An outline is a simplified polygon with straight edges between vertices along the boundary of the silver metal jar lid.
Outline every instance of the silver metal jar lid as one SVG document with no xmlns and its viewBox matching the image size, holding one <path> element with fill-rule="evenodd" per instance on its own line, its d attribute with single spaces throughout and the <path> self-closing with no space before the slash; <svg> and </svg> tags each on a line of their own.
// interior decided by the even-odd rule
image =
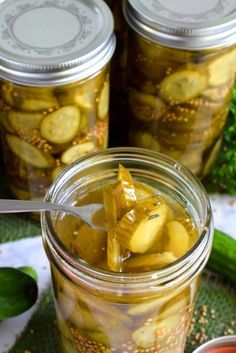
<svg viewBox="0 0 236 353">
<path fill-rule="evenodd" d="M 20 84 L 40 86 L 59 85 L 82 79 L 94 74 L 108 62 L 114 52 L 115 44 L 113 16 L 107 5 L 102 0 L 6 0 L 0 2 L 0 77 Z"/>
<path fill-rule="evenodd" d="M 141 35 L 155 42 L 171 47 L 183 49 L 196 50 L 229 46 L 236 43 L 236 0 L 125 0 L 124 11 L 127 21 L 132 28 Z"/>
<path fill-rule="evenodd" d="M 212 350 L 210 349 L 222 348 L 231 347 L 235 347 L 235 353 L 236 351 L 236 335 L 229 335 L 227 336 L 222 336 L 207 342 L 196 349 L 193 353 L 207 353 Z"/>
</svg>

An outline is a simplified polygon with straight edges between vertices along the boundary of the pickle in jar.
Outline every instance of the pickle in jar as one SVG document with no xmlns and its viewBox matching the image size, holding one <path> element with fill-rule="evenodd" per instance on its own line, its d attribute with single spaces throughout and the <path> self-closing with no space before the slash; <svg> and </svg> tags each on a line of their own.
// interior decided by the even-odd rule
<svg viewBox="0 0 236 353">
<path fill-rule="evenodd" d="M 63 107 L 56 111 L 47 115 L 43 120 L 40 126 L 40 132 L 43 138 L 44 138 L 50 142 L 57 144 L 61 144 L 69 142 L 74 138 L 79 128 L 80 118 L 80 111 L 77 107 L 71 106 Z"/>
<path fill-rule="evenodd" d="M 24 161 L 37 168 L 51 168 L 55 163 L 55 161 L 51 155 L 40 150 L 31 144 L 13 135 L 8 134 L 7 136 L 6 134 L 6 140 L 8 145 L 12 152 Z"/>
<path fill-rule="evenodd" d="M 188 70 L 183 70 L 174 73 L 168 76 L 161 82 L 160 87 L 160 93 L 162 98 L 166 101 L 170 103 L 180 103 L 185 102 L 199 95 L 206 88 L 208 84 L 208 80 L 205 74 L 198 71 Z"/>
<path fill-rule="evenodd" d="M 67 165 L 72 163 L 79 158 L 87 153 L 91 152 L 96 150 L 95 144 L 91 141 L 87 141 L 89 142 L 79 143 L 81 144 L 74 145 L 66 150 L 64 152 L 61 156 L 61 162 Z"/>
<path fill-rule="evenodd" d="M 171 201 L 160 192 L 148 185 L 134 181 L 130 171 L 120 164 L 118 173 L 117 180 L 93 192 L 90 197 L 86 197 L 86 202 L 104 202 L 105 214 L 108 229 L 107 240 L 107 252 L 102 254 L 100 260 L 104 264 L 104 260 L 108 261 L 108 267 L 113 271 L 122 271 L 139 272 L 163 267 L 173 262 L 178 258 L 182 256 L 189 250 L 196 238 L 196 228 L 185 228 L 185 219 L 189 219 L 189 215 L 175 202 Z M 84 238 L 90 231 L 82 231 L 83 227 L 81 230 Z M 103 190 L 103 199 L 98 198 L 102 196 L 100 191 Z M 91 235 L 86 241 L 94 238 Z M 94 247 L 91 242 L 91 249 Z M 80 234 L 80 230 L 76 231 Z M 85 248 L 89 248 L 88 244 Z"/>
<path fill-rule="evenodd" d="M 99 119 L 103 119 L 107 117 L 109 108 L 109 81 L 107 81 L 109 80 L 105 81 L 98 98 L 98 117 Z"/>
<path fill-rule="evenodd" d="M 234 49 L 222 55 L 220 55 L 210 62 L 207 68 L 209 73 L 209 85 L 212 86 L 219 86 L 224 84 L 228 82 L 228 81 L 232 81 L 235 74 L 236 68 L 235 70 L 236 64 L 236 49 Z"/>
<path fill-rule="evenodd" d="M 26 135 L 31 136 L 35 131 L 39 129 L 42 119 L 43 121 L 44 115 L 40 113 L 30 113 L 18 111 L 9 111 L 8 114 L 8 119 L 10 123 L 10 124 L 16 133 L 20 136 L 22 135 Z"/>
<path fill-rule="evenodd" d="M 132 90 L 132 91 L 129 92 L 129 103 L 130 109 L 133 115 L 138 119 L 142 121 L 147 122 L 154 120 L 158 120 L 166 111 L 166 107 L 163 101 L 159 98 L 149 94 L 147 94 Z"/>
</svg>

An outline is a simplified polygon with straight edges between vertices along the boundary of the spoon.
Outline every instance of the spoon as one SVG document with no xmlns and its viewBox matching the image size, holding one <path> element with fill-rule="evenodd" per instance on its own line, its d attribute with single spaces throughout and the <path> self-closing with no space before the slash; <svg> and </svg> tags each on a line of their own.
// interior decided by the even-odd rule
<svg viewBox="0 0 236 353">
<path fill-rule="evenodd" d="M 94 224 L 93 219 L 95 212 L 105 207 L 101 204 L 90 204 L 83 206 L 69 206 L 71 205 L 52 203 L 52 202 L 24 200 L 0 199 L 0 213 L 19 213 L 24 212 L 47 211 L 59 211 L 74 215 L 80 218 L 84 222 L 92 228 L 97 230 L 102 231 L 106 230 L 106 226 L 102 227 Z"/>
</svg>

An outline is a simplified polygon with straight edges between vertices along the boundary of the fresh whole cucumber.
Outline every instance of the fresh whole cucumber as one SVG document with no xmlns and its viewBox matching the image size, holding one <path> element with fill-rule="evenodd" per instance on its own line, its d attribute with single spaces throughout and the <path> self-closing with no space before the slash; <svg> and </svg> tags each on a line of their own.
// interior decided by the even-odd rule
<svg viewBox="0 0 236 353">
<path fill-rule="evenodd" d="M 2 267 L 0 270 L 0 321 L 20 314 L 29 309 L 36 302 L 38 295 L 38 290 L 37 283 L 33 277 L 18 269 L 7 267 Z"/>
<path fill-rule="evenodd" d="M 236 240 L 229 236 L 223 232 L 215 228 L 214 234 L 213 245 L 211 254 L 207 264 L 207 267 L 218 274 L 236 284 Z"/>
</svg>

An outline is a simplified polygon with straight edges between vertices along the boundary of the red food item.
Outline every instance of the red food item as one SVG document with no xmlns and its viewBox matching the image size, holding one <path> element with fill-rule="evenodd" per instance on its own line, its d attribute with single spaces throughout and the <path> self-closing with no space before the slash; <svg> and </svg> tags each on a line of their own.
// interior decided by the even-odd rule
<svg viewBox="0 0 236 353">
<path fill-rule="evenodd" d="M 229 347 L 220 347 L 207 350 L 206 353 L 236 353 L 236 346 L 233 346 Z"/>
</svg>

